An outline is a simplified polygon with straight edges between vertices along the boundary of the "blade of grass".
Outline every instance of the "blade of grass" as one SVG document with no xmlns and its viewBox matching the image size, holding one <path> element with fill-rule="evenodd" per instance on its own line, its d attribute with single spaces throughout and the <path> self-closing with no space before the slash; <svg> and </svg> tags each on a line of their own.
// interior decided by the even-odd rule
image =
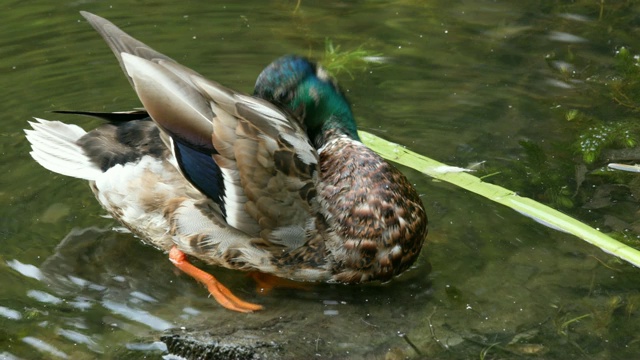
<svg viewBox="0 0 640 360">
<path fill-rule="evenodd" d="M 484 182 L 479 178 L 457 168 L 452 167 L 406 149 L 402 146 L 385 140 L 367 132 L 360 131 L 359 134 L 365 144 L 385 158 L 389 160 L 417 170 L 436 179 L 450 183 L 509 207 L 528 217 L 544 225 L 554 229 L 572 234 L 582 239 L 606 252 L 618 257 L 640 268 L 640 251 L 626 245 L 591 227 L 554 209 L 528 198 L 519 196 L 514 192 L 496 185 Z"/>
</svg>

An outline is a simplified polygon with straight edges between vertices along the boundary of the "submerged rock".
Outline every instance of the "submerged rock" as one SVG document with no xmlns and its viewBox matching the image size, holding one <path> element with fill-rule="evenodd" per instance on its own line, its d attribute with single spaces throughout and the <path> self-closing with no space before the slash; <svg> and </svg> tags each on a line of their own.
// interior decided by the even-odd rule
<svg viewBox="0 0 640 360">
<path fill-rule="evenodd" d="M 282 358 L 284 352 L 281 344 L 243 337 L 233 336 L 226 337 L 220 341 L 213 338 L 208 334 L 196 330 L 183 334 L 175 334 L 163 336 L 159 339 L 167 345 L 168 354 L 178 356 L 187 359 L 221 360 L 224 359 L 253 359 Z"/>
</svg>

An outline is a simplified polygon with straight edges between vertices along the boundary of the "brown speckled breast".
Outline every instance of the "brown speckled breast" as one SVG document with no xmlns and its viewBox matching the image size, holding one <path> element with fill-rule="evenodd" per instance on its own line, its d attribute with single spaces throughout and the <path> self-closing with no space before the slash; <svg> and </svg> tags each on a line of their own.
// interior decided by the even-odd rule
<svg viewBox="0 0 640 360">
<path fill-rule="evenodd" d="M 427 232 L 427 217 L 422 203 L 416 191 L 403 174 L 377 154 L 358 142 L 343 136 L 338 136 L 328 142 L 320 154 L 321 174 L 321 184 L 319 193 L 322 200 L 321 207 L 327 211 L 326 218 L 342 244 L 329 244 L 328 248 L 333 250 L 336 262 L 333 270 L 335 280 L 348 283 L 372 280 L 387 280 L 405 270 L 415 261 L 423 245 Z"/>
</svg>

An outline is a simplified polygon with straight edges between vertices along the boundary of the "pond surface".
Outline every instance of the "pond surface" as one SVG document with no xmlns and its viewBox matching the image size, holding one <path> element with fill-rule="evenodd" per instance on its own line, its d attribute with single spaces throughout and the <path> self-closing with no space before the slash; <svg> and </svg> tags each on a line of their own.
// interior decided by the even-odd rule
<svg viewBox="0 0 640 360">
<path fill-rule="evenodd" d="M 361 48 L 380 55 L 382 61 L 336 74 L 352 103 L 360 128 L 442 162 L 463 167 L 482 162 L 475 174 L 557 208 L 618 237 L 638 240 L 638 180 L 627 174 L 612 178 L 600 171 L 602 159 L 586 163 L 575 146 L 590 121 L 598 124 L 635 119 L 628 103 L 610 98 L 609 82 L 615 81 L 615 54 L 623 45 L 632 52 L 640 48 L 637 2 L 455 1 L 300 2 L 94 1 L 49 2 L 4 1 L 0 26 L 3 122 L 0 138 L 0 204 L 0 359 L 162 358 L 167 347 L 158 340 L 166 333 L 203 329 L 215 336 L 241 336 L 246 328 L 284 345 L 279 356 L 293 358 L 378 358 L 507 359 L 530 355 L 548 359 L 629 359 L 640 353 L 640 271 L 567 234 L 554 231 L 497 204 L 408 169 L 402 169 L 419 190 L 430 218 L 429 242 L 413 269 L 388 284 L 353 287 L 327 285 L 261 294 L 249 278 L 238 272 L 208 268 L 244 298 L 265 305 L 263 312 L 243 316 L 220 308 L 199 284 L 177 272 L 164 254 L 143 244 L 129 234 L 116 232 L 118 224 L 105 217 L 85 182 L 50 173 L 32 161 L 23 131 L 31 117 L 55 118 L 90 128 L 100 123 L 95 120 L 51 114 L 50 110 L 71 109 L 116 111 L 140 106 L 109 49 L 78 13 L 82 9 L 106 17 L 137 38 L 208 77 L 233 88 L 250 93 L 261 68 L 283 54 L 296 53 L 322 59 L 327 38 L 342 52 Z M 582 122 L 572 120 L 576 110 Z"/>
</svg>

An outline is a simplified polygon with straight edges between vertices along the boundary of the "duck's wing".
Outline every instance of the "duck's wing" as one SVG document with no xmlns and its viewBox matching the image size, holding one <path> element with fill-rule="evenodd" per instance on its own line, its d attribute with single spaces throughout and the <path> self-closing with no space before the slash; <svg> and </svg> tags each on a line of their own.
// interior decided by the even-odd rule
<svg viewBox="0 0 640 360">
<path fill-rule="evenodd" d="M 317 210 L 316 191 L 318 172 L 318 157 L 305 132 L 298 123 L 271 103 L 235 92 L 203 77 L 126 34 L 110 22 L 95 15 L 83 12 L 83 16 L 99 31 L 116 55 L 148 113 L 170 139 L 169 143 L 185 178 L 219 205 L 223 217 L 229 225 L 248 234 L 290 248 L 299 246 L 304 242 L 305 232 Z"/>
<path fill-rule="evenodd" d="M 271 242 L 278 243 L 290 248 L 296 248 L 304 243 L 307 230 L 318 209 L 316 197 L 316 188 L 318 181 L 318 156 L 305 131 L 296 121 L 267 101 L 236 93 L 225 88 L 216 83 L 200 77 L 193 77 L 194 82 L 210 102 L 216 117 L 213 122 L 212 142 L 218 153 L 213 157 L 223 171 L 224 175 L 233 182 L 236 194 L 248 199 L 240 211 L 246 213 L 256 220 L 261 230 L 261 237 Z"/>
<path fill-rule="evenodd" d="M 166 107 L 171 109 L 172 113 L 178 113 L 186 108 L 192 112 L 196 112 L 202 121 L 198 121 L 182 124 L 181 129 L 176 129 L 174 136 L 180 138 L 181 133 L 199 134 L 206 133 L 211 129 L 211 120 L 214 116 L 212 110 L 201 95 L 196 90 L 190 79 L 192 75 L 200 76 L 198 73 L 180 64 L 127 34 L 109 21 L 96 15 L 81 10 L 81 15 L 85 17 L 92 27 L 100 34 L 111 49 L 132 86 L 136 88 L 132 78 L 124 64 L 123 55 L 128 54 L 158 64 L 167 71 L 171 73 L 183 83 L 189 84 L 174 94 L 175 100 L 169 99 L 171 105 Z M 213 150 L 208 137 L 200 139 L 189 139 L 197 146 L 209 151 Z M 145 108 L 151 114 L 153 109 Z M 187 128 L 194 125 L 195 129 Z"/>
<path fill-rule="evenodd" d="M 97 15 L 84 11 L 79 12 L 89 23 L 103 38 L 115 55 L 124 73 L 127 74 L 122 58 L 121 53 L 127 53 L 155 62 L 166 61 L 177 63 L 167 56 L 155 50 L 127 34 L 109 21 Z M 182 66 L 184 72 L 192 72 L 194 71 Z M 127 75 L 129 81 L 133 87 L 132 79 Z"/>
</svg>

